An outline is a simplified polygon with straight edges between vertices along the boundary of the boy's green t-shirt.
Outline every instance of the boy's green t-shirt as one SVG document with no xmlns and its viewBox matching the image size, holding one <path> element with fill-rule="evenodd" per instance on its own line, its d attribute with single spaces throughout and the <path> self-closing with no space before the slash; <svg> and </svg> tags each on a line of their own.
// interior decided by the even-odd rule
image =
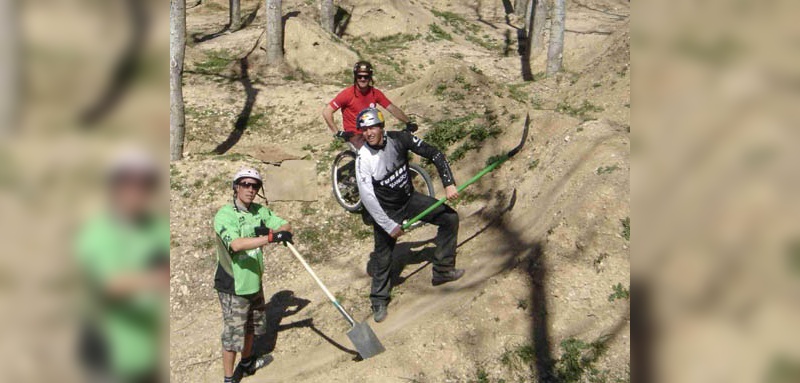
<svg viewBox="0 0 800 383">
<path fill-rule="evenodd" d="M 137 223 L 123 222 L 106 213 L 88 222 L 78 237 L 77 254 L 80 263 L 93 291 L 93 304 L 97 321 L 109 352 L 110 367 L 116 376 L 133 376 L 149 372 L 157 367 L 160 354 L 159 336 L 164 333 L 167 298 L 167 291 L 143 291 L 124 298 L 110 299 L 104 295 L 103 288 L 111 280 L 122 275 L 148 272 L 157 267 L 166 267 L 169 263 L 170 230 L 167 219 L 151 219 Z"/>
<path fill-rule="evenodd" d="M 268 208 L 260 204 L 252 203 L 246 212 L 235 208 L 233 204 L 227 204 L 218 211 L 214 219 L 214 229 L 217 235 L 218 243 L 217 249 L 218 267 L 217 274 L 215 278 L 215 289 L 237 295 L 246 295 L 256 293 L 261 289 L 261 281 L 264 265 L 263 254 L 261 248 L 247 250 L 236 252 L 231 251 L 230 245 L 236 238 L 256 237 L 255 230 L 263 222 L 265 226 L 272 230 L 276 230 L 288 222 L 277 216 Z"/>
</svg>

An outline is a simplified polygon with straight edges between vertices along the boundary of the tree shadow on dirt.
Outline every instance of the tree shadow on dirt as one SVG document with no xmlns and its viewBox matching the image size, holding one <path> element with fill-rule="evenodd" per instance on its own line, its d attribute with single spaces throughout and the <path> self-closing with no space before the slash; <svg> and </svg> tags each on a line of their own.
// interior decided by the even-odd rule
<svg viewBox="0 0 800 383">
<path fill-rule="evenodd" d="M 282 38 L 281 43 L 281 50 L 285 55 L 285 47 L 286 27 L 286 23 L 288 19 L 299 16 L 301 12 L 299 11 L 292 11 L 282 16 L 281 21 Z"/>
<path fill-rule="evenodd" d="M 392 279 L 392 286 L 398 286 L 410 278 L 424 269 L 432 263 L 435 250 L 435 248 L 427 247 L 415 252 L 411 250 L 417 247 L 423 246 L 429 243 L 433 243 L 434 237 L 424 241 L 398 243 L 392 255 L 392 270 L 390 275 Z M 484 226 L 462 241 L 457 245 L 457 249 L 474 239 L 501 220 L 504 214 L 512 210 L 516 203 L 516 189 L 514 189 L 508 205 L 498 211 L 491 211 L 485 207 L 479 210 L 476 214 L 488 222 Z M 424 263 L 406 276 L 401 276 L 406 266 L 421 263 Z"/>
<path fill-rule="evenodd" d="M 525 28 L 517 29 L 518 41 L 518 54 L 520 55 L 521 71 L 522 77 L 524 81 L 533 81 L 533 74 L 530 61 L 531 55 L 531 43 L 530 39 L 532 38 L 531 33 Z"/>
<path fill-rule="evenodd" d="M 148 27 L 150 22 L 144 2 L 136 0 L 125 0 L 131 25 L 130 34 L 131 38 L 120 55 L 110 78 L 95 102 L 80 114 L 80 120 L 85 128 L 92 128 L 115 108 L 130 87 L 137 74 L 141 70 L 142 50 L 148 34 Z"/>
<path fill-rule="evenodd" d="M 287 290 L 283 290 L 276 293 L 271 297 L 270 301 L 266 303 L 265 314 L 266 330 L 265 334 L 255 338 L 253 346 L 253 354 L 257 356 L 265 355 L 274 351 L 277 341 L 278 333 L 292 328 L 305 327 L 303 321 L 282 325 L 280 324 L 283 318 L 289 317 L 296 314 L 307 306 L 311 301 L 301 298 L 295 296 L 293 291 Z"/>
<path fill-rule="evenodd" d="M 240 139 L 246 128 L 259 91 L 253 85 L 252 81 L 249 76 L 249 72 L 248 55 L 239 60 L 239 64 L 241 73 L 239 80 L 242 84 L 245 90 L 246 97 L 244 105 L 234 124 L 234 130 L 229 134 L 228 138 L 217 146 L 212 152 L 216 154 L 224 154 L 234 146 Z"/>
<path fill-rule="evenodd" d="M 240 74 L 238 80 L 243 85 L 246 97 L 244 105 L 234 124 L 234 130 L 229 134 L 228 138 L 217 146 L 212 152 L 215 154 L 224 154 L 234 146 L 241 138 L 247 127 L 259 90 L 255 88 L 249 74 L 249 57 L 260 45 L 260 36 L 247 54 L 239 60 Z M 288 19 L 299 15 L 300 11 L 294 11 L 288 13 L 282 17 L 282 27 L 285 31 L 285 24 Z"/>
<path fill-rule="evenodd" d="M 431 247 L 426 247 L 426 245 L 433 242 L 433 238 L 424 241 L 408 242 L 401 242 L 396 245 L 392 255 L 392 260 L 390 274 L 391 285 L 394 287 L 401 285 L 409 278 L 418 272 L 433 260 L 435 248 Z M 401 275 L 406 266 L 419 264 L 424 262 L 426 264 L 403 278 Z M 415 251 L 414 249 L 423 247 Z"/>
<path fill-rule="evenodd" d="M 482 23 L 494 29 L 498 29 L 498 27 L 484 19 L 480 11 L 481 3 L 481 1 L 477 1 L 472 7 L 472 8 L 476 15 L 477 19 L 477 21 Z M 509 2 L 507 1 L 509 0 L 504 0 L 504 5 Z"/>
<path fill-rule="evenodd" d="M 211 40 L 220 36 L 224 35 L 229 32 L 233 32 L 244 29 L 251 25 L 254 21 L 262 3 L 258 3 L 255 9 L 248 14 L 244 19 L 239 27 L 235 30 L 231 30 L 231 25 L 229 23 L 225 25 L 218 31 L 203 35 L 200 33 L 192 33 L 191 37 L 194 44 L 203 42 Z"/>
<path fill-rule="evenodd" d="M 341 38 L 344 34 L 352 18 L 352 8 L 349 12 L 340 6 L 336 5 L 336 11 L 334 17 L 334 33 L 337 37 Z"/>
<path fill-rule="evenodd" d="M 264 335 L 259 336 L 255 338 L 253 346 L 253 355 L 258 357 L 272 353 L 275 349 L 279 332 L 295 328 L 308 328 L 332 345 L 342 351 L 357 357 L 358 353 L 338 343 L 314 326 L 313 318 L 309 318 L 282 325 L 281 322 L 284 318 L 292 316 L 296 314 L 307 306 L 311 301 L 301 298 L 295 296 L 293 291 L 287 290 L 283 290 L 273 295 L 266 305 L 265 312 L 266 331 Z"/>
<path fill-rule="evenodd" d="M 492 218 L 492 214 L 481 214 L 480 217 L 487 222 L 486 226 L 477 232 L 490 231 L 492 243 L 496 243 L 493 256 L 500 257 L 501 262 L 496 273 L 466 285 L 456 287 L 460 290 L 480 287 L 490 277 L 506 273 L 515 269 L 521 272 L 528 278 L 531 288 L 529 297 L 531 346 L 533 357 L 530 363 L 530 378 L 538 382 L 555 382 L 574 381 L 575 374 L 586 377 L 593 369 L 592 365 L 605 353 L 610 343 L 620 335 L 629 322 L 630 312 L 618 318 L 614 325 L 604 330 L 602 335 L 590 342 L 579 343 L 581 340 L 570 339 L 582 345 L 577 358 L 582 361 L 576 366 L 570 363 L 569 355 L 563 353 L 560 357 L 554 354 L 553 338 L 550 332 L 550 323 L 548 297 L 552 295 L 548 282 L 551 278 L 548 273 L 552 268 L 547 259 L 545 241 L 540 238 L 533 238 L 526 232 L 526 228 L 513 225 L 510 219 L 501 215 Z M 563 191 L 560 185 L 568 180 L 593 151 L 595 145 L 582 155 L 560 181 L 540 201 L 545 201 L 558 195 Z M 485 186 L 489 191 L 501 188 L 498 177 Z M 571 262 L 581 262 L 577 255 L 566 258 Z M 471 237 L 461 243 L 465 244 Z"/>
<path fill-rule="evenodd" d="M 505 30 L 504 33 L 504 40 L 503 57 L 508 57 L 510 52 L 511 52 L 511 44 L 512 46 L 511 38 L 511 34 L 510 30 Z"/>
<path fill-rule="evenodd" d="M 630 301 L 630 315 L 637 318 L 635 325 L 631 322 L 631 339 L 630 349 L 637 351 L 631 354 L 631 364 L 635 364 L 636 368 L 632 371 L 631 381 L 636 382 L 645 382 L 654 381 L 653 368 L 653 350 L 655 326 L 650 305 L 650 289 L 648 284 L 640 279 L 631 279 L 630 291 L 636 291 L 636 294 L 631 296 Z"/>
</svg>

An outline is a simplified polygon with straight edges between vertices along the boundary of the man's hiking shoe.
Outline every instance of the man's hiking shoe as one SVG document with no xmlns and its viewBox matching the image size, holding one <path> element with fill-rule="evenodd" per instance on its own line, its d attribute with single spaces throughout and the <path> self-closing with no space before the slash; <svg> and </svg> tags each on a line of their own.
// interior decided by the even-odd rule
<svg viewBox="0 0 800 383">
<path fill-rule="evenodd" d="M 241 370 L 241 376 L 244 377 L 254 375 L 257 370 L 265 366 L 273 361 L 273 357 L 268 354 L 259 357 L 252 361 L 249 366 L 245 366 L 240 362 L 237 366 L 236 370 Z"/>
<path fill-rule="evenodd" d="M 380 304 L 378 305 L 374 305 L 372 308 L 375 322 L 381 322 L 387 317 L 388 313 L 387 305 L 385 304 Z"/>
<path fill-rule="evenodd" d="M 460 279 L 464 275 L 465 271 L 464 269 L 454 269 L 449 271 L 441 273 L 436 273 L 432 278 L 432 285 L 435 286 L 454 281 Z"/>
</svg>

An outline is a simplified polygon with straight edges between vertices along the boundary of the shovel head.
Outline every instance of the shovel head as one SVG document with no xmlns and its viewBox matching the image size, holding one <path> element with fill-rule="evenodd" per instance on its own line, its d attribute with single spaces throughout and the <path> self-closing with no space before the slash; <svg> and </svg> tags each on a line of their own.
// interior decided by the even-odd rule
<svg viewBox="0 0 800 383">
<path fill-rule="evenodd" d="M 356 322 L 352 328 L 347 334 L 352 343 L 363 360 L 379 354 L 386 350 L 385 349 L 373 331 L 368 324 Z"/>
</svg>

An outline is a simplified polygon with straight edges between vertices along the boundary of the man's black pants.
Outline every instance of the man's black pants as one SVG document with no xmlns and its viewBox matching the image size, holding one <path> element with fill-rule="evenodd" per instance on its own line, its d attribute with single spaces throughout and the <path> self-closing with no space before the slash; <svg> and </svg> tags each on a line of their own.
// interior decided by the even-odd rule
<svg viewBox="0 0 800 383">
<path fill-rule="evenodd" d="M 437 246 L 433 263 L 433 275 L 455 269 L 456 248 L 459 223 L 459 218 L 457 212 L 447 205 L 442 204 L 424 217 L 422 221 L 438 226 L 438 231 L 434 241 Z M 392 254 L 397 240 L 393 238 L 381 227 L 373 222 L 375 249 L 371 255 L 369 265 L 371 269 L 372 281 L 370 298 L 373 305 L 389 303 L 391 287 L 390 273 L 392 262 Z M 401 222 L 406 219 L 410 219 L 417 215 L 436 202 L 436 199 L 414 192 L 406 205 L 396 210 L 386 209 L 386 213 L 396 222 Z"/>
</svg>

